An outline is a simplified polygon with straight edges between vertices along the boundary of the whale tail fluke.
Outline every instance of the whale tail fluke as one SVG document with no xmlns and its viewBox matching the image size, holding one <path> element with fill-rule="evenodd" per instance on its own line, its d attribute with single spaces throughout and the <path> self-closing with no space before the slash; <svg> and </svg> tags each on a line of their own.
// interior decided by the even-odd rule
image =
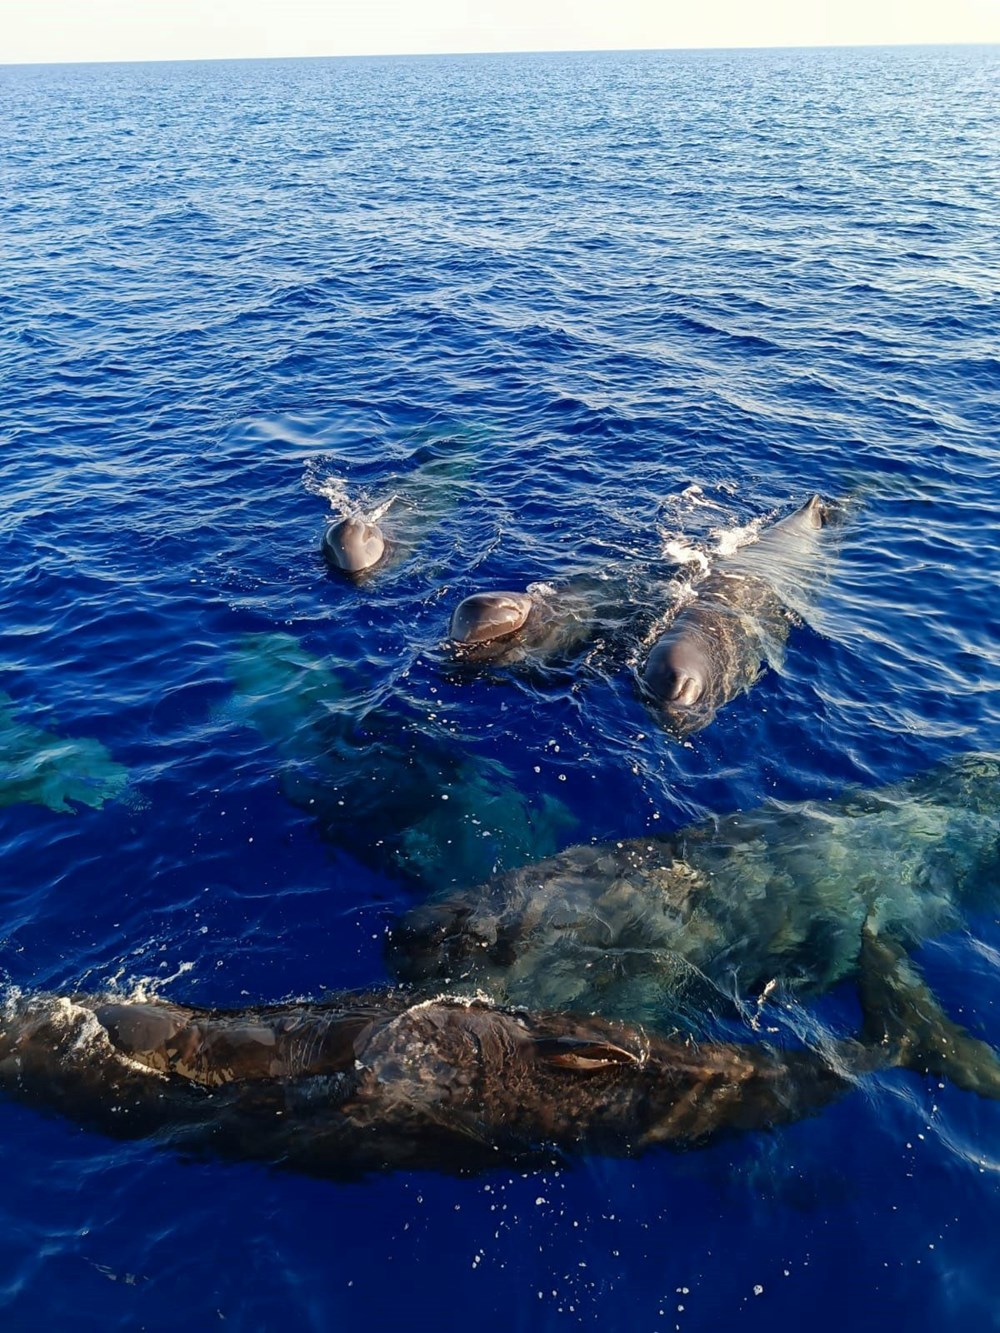
<svg viewBox="0 0 1000 1333">
<path fill-rule="evenodd" d="M 859 992 L 865 1018 L 862 1040 L 866 1046 L 885 1052 L 888 1064 L 939 1077 L 945 1077 L 961 1089 L 1000 1101 L 1000 1057 L 992 1047 L 952 1021 L 902 949 L 876 932 L 866 923 L 863 933 Z"/>
</svg>

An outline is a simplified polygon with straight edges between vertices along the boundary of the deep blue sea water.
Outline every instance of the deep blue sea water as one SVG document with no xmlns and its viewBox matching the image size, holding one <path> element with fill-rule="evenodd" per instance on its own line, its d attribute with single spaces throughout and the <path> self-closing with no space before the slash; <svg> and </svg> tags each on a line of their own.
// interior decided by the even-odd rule
<svg viewBox="0 0 1000 1333">
<path fill-rule="evenodd" d="M 562 802 L 549 831 L 556 843 L 664 832 L 710 813 L 896 781 L 961 751 L 999 749 L 1000 140 L 997 48 L 666 53 L 2 68 L 0 72 L 0 441 L 0 685 L 18 722 L 59 738 L 91 738 L 107 748 L 104 806 L 20 801 L 0 808 L 0 963 L 6 983 L 27 990 L 149 989 L 200 1005 L 237 1004 L 381 983 L 385 924 L 416 892 L 360 847 L 363 830 L 324 831 L 280 782 L 298 743 L 257 726 L 233 679 L 265 635 L 289 634 L 344 686 L 354 718 L 390 712 L 403 736 L 474 766 L 501 762 L 528 803 Z M 149 1143 L 116 1144 L 30 1106 L 0 1103 L 5 1171 L 0 1200 L 0 1317 L 5 1328 L 152 1329 L 710 1330 L 999 1327 L 1000 1106 L 906 1072 L 891 1072 L 808 1121 L 694 1152 L 469 1178 L 396 1174 L 346 1186 L 239 1163 L 183 1162 Z M 838 559 L 783 663 L 684 746 L 662 734 L 635 693 L 635 642 L 547 678 L 455 679 L 438 651 L 451 607 L 466 592 L 613 568 L 641 600 L 667 599 L 672 553 L 704 551 L 817 492 L 850 502 Z M 952 1013 L 1000 1046 L 1000 925 L 992 910 L 920 951 L 919 962 Z M 401 495 L 388 512 L 417 534 L 405 558 L 360 589 L 332 580 L 318 553 L 323 525 L 343 496 L 368 509 Z M 817 1002 L 818 1021 L 849 1031 L 857 1013 L 850 987 Z"/>
</svg>

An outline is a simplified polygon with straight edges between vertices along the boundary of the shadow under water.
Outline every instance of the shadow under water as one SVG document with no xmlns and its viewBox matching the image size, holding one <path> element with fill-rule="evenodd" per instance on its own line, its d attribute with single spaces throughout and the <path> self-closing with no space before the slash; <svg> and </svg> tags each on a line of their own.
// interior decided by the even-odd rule
<svg viewBox="0 0 1000 1333">
<path fill-rule="evenodd" d="M 96 809 L 122 795 L 128 783 L 128 770 L 113 759 L 105 747 L 94 738 L 58 736 L 17 718 L 13 701 L 5 694 L 0 693 L 0 807 L 31 802 L 56 812 L 71 813 L 80 805 Z"/>
<path fill-rule="evenodd" d="M 373 710 L 349 692 L 327 664 L 306 652 L 294 637 L 280 632 L 246 636 L 229 663 L 234 684 L 233 717 L 258 731 L 278 758 L 281 790 L 289 801 L 314 818 L 326 840 L 366 865 L 427 884 L 467 884 L 502 869 L 553 851 L 570 836 L 575 820 L 563 804 L 549 795 L 531 802 L 518 791 L 508 770 L 496 760 L 463 757 L 450 741 L 413 724 L 401 710 L 383 706 Z"/>
</svg>

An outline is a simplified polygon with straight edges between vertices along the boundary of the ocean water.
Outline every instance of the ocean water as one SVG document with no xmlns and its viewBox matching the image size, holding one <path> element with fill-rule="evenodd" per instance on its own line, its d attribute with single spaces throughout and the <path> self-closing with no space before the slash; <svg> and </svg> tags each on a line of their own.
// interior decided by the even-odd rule
<svg viewBox="0 0 1000 1333">
<path fill-rule="evenodd" d="M 571 842 L 666 832 L 707 815 L 897 781 L 961 752 L 1000 749 L 1000 573 L 998 48 L 914 48 L 34 67 L 0 69 L 0 375 L 0 692 L 0 944 L 3 984 L 23 990 L 151 992 L 198 1005 L 236 1005 L 383 983 L 385 927 L 422 894 L 393 844 L 408 828 L 407 775 L 461 812 L 421 814 L 421 865 L 461 880 Z M 4 1328 L 143 1329 L 698 1329 L 998 1327 L 1000 1105 L 908 1072 L 866 1077 L 850 1097 L 797 1125 L 692 1151 L 463 1178 L 421 1172 L 340 1185 L 247 1163 L 185 1162 L 149 1142 L 114 1143 L 36 1107 L 1 1102 L 0 1315 Z M 848 514 L 822 590 L 790 637 L 785 661 L 684 745 L 661 732 L 634 688 L 645 637 L 699 569 L 814 492 L 843 501 Z M 468 592 L 575 576 L 609 577 L 643 615 L 560 670 L 469 678 L 451 671 L 440 647 L 452 606 Z M 988 907 L 917 957 L 950 1012 L 1000 1047 L 1000 923 Z M 397 558 L 357 588 L 329 576 L 318 543 L 330 516 L 385 507 Z M 810 1021 L 843 1034 L 858 1024 L 852 987 L 816 1000 Z M 488 828 L 471 821 L 494 776 Z"/>
</svg>

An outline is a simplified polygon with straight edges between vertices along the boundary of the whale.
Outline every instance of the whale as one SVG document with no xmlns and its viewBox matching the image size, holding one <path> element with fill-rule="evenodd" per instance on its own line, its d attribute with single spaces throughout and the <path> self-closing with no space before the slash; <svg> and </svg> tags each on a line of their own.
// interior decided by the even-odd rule
<svg viewBox="0 0 1000 1333">
<path fill-rule="evenodd" d="M 427 442 L 407 451 L 409 457 L 396 459 L 400 465 L 376 483 L 351 482 L 330 469 L 334 459 L 317 460 L 308 466 L 304 484 L 309 492 L 326 500 L 329 508 L 320 546 L 326 565 L 335 577 L 366 588 L 373 579 L 380 580 L 410 561 L 432 531 L 444 524 L 459 502 L 479 452 L 468 442 L 444 438 L 433 443 Z"/>
<path fill-rule="evenodd" d="M 851 1089 L 861 1075 L 899 1065 L 934 1073 L 939 1056 L 906 989 L 887 985 L 876 938 L 860 995 L 867 1019 L 861 1035 L 824 1048 L 776 1049 L 761 1041 L 694 1043 L 638 1026 L 590 1016 L 506 1009 L 475 999 L 413 997 L 398 990 L 228 1011 L 103 996 L 9 995 L 0 1017 L 0 1091 L 119 1139 L 148 1137 L 187 1156 L 209 1154 L 346 1179 L 399 1168 L 456 1172 L 556 1163 L 580 1154 L 638 1155 L 658 1145 L 695 1147 L 728 1132 L 771 1128 L 812 1113 Z M 966 1084 L 988 1097 L 1000 1095 L 989 1048 L 967 1053 Z"/>
<path fill-rule="evenodd" d="M 280 631 L 245 635 L 229 653 L 228 669 L 234 692 L 224 708 L 233 723 L 258 733 L 283 796 L 315 823 L 322 837 L 339 851 L 380 872 L 425 888 L 445 882 L 466 884 L 556 850 L 576 823 L 566 806 L 553 797 L 526 795 L 503 764 L 492 756 L 467 757 L 456 750 L 451 736 L 425 719 L 417 722 L 400 701 L 382 697 L 373 708 L 369 689 L 352 688 L 343 665 L 312 655 L 295 637 Z"/>
<path fill-rule="evenodd" d="M 651 645 L 639 673 L 640 691 L 667 729 L 683 739 L 711 724 L 720 708 L 751 688 L 768 664 L 778 665 L 792 625 L 815 591 L 831 554 L 823 536 L 835 511 L 816 494 L 796 511 L 764 529 L 758 540 L 724 559 L 696 585 L 694 599 L 680 608 Z"/>
<path fill-rule="evenodd" d="M 593 638 L 599 618 L 609 610 L 600 606 L 599 596 L 608 592 L 595 580 L 580 577 L 558 585 L 539 583 L 529 585 L 525 591 L 480 591 L 467 596 L 455 607 L 450 620 L 447 646 L 456 660 L 472 664 L 510 665 L 520 663 L 538 664 L 573 656 Z"/>
<path fill-rule="evenodd" d="M 349 515 L 329 525 L 322 538 L 322 551 L 330 567 L 351 578 L 355 579 L 376 569 L 387 557 L 389 546 L 383 530 L 378 524 L 359 515 Z"/>
<path fill-rule="evenodd" d="M 644 1021 L 677 1023 L 698 1035 L 713 1015 L 747 1012 L 773 992 L 792 997 L 817 995 L 858 974 L 863 929 L 868 922 L 909 968 L 908 955 L 922 942 L 962 927 L 969 911 L 995 904 L 1000 877 L 1000 755 L 972 753 L 953 757 L 923 775 L 876 790 L 850 789 L 835 800 L 768 803 L 756 810 L 706 820 L 663 838 L 646 837 L 571 847 L 462 891 L 442 890 L 392 923 L 386 949 L 390 970 L 404 982 L 465 987 L 502 1003 L 583 1010 Z M 925 1004 L 944 1027 L 946 1019 L 929 992 Z"/>
<path fill-rule="evenodd" d="M 95 738 L 58 735 L 24 720 L 14 702 L 7 694 L 0 692 L 0 807 L 34 803 L 57 813 L 73 813 L 81 807 L 100 809 L 105 803 L 121 798 L 128 787 L 129 771 L 114 759 L 104 745 Z"/>
</svg>

